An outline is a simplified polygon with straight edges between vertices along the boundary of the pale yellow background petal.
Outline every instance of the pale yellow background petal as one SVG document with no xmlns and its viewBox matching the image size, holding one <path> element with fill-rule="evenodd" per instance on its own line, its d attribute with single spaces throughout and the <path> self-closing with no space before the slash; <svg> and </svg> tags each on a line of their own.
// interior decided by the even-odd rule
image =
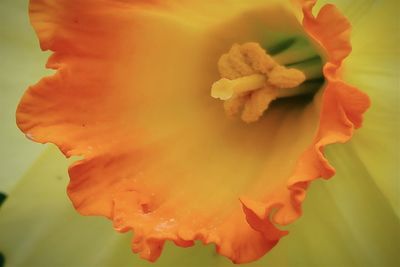
<svg viewBox="0 0 400 267">
<path fill-rule="evenodd" d="M 36 82 L 38 78 L 50 72 L 44 69 L 44 67 L 47 56 L 39 51 L 39 45 L 35 35 L 29 24 L 29 19 L 27 15 L 28 1 L 18 0 L 2 0 L 0 4 L 0 110 L 0 191 L 9 191 L 25 170 L 39 154 L 43 149 L 43 147 L 27 140 L 24 135 L 20 132 L 16 126 L 15 119 L 15 111 L 20 98 L 27 87 Z"/>
<path fill-rule="evenodd" d="M 344 70 L 345 79 L 365 91 L 372 97 L 373 108 L 367 113 L 364 127 L 349 144 L 328 147 L 328 157 L 337 170 L 337 175 L 328 182 L 320 181 L 312 185 L 305 202 L 303 218 L 290 227 L 291 234 L 266 256 L 258 262 L 244 266 L 294 266 L 298 267 L 337 266 L 349 267 L 358 266 L 381 266 L 385 267 L 398 266 L 400 259 L 396 249 L 400 247 L 399 220 L 395 213 L 399 214 L 399 127 L 398 123 L 399 107 L 399 49 L 398 6 L 397 1 L 342 1 L 338 4 L 354 23 L 353 53 Z M 198 246 L 194 248 L 184 249 L 168 246 L 160 261 L 155 264 L 145 262 L 129 252 L 130 236 L 115 233 L 106 219 L 79 216 L 73 209 L 65 193 L 67 178 L 66 170 L 68 162 L 52 147 L 34 165 L 24 176 L 0 211 L 0 250 L 6 255 L 6 266 L 106 266 L 234 266 L 226 259 L 216 255 L 211 247 Z M 14 121 L 14 111 L 20 96 L 27 85 L 31 84 L 46 73 L 43 67 L 46 56 L 40 52 L 34 35 L 28 24 L 25 1 L 8 0 L 0 2 L 1 65 L 0 82 L 0 127 L 2 159 L 0 190 L 9 190 L 43 147 L 26 140 L 16 129 Z"/>
<path fill-rule="evenodd" d="M 400 219 L 400 125 L 399 119 L 400 111 L 400 7 L 400 1 L 394 0 L 377 1 L 369 0 L 345 1 L 334 1 L 350 20 L 353 26 L 352 35 L 353 52 L 345 62 L 343 73 L 345 80 L 361 89 L 371 97 L 372 103 L 370 110 L 366 113 L 364 125 L 356 134 L 355 138 L 345 147 L 350 150 L 361 160 L 370 177 L 382 193 Z M 355 170 L 354 175 L 359 171 Z"/>
</svg>

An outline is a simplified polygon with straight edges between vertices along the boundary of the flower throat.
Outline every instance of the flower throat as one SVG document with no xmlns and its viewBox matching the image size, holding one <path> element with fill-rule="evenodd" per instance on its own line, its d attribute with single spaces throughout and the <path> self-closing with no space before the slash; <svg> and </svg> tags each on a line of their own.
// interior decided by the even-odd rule
<svg viewBox="0 0 400 267">
<path fill-rule="evenodd" d="M 241 45 L 235 43 L 227 53 L 222 55 L 218 62 L 218 68 L 221 78 L 212 84 L 211 93 L 212 97 L 222 100 L 224 109 L 227 116 L 232 117 L 240 116 L 241 120 L 247 123 L 256 122 L 270 106 L 271 102 L 279 98 L 283 98 L 311 93 L 315 89 L 308 86 L 299 86 L 306 81 L 306 73 L 294 67 L 288 68 L 280 64 L 257 43 L 253 42 L 249 42 Z"/>
</svg>

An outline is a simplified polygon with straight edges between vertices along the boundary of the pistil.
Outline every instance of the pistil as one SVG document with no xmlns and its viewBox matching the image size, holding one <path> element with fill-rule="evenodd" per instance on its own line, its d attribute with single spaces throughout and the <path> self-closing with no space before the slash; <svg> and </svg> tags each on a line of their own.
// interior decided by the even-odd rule
<svg viewBox="0 0 400 267">
<path fill-rule="evenodd" d="M 247 93 L 261 88 L 265 86 L 267 80 L 265 75 L 257 74 L 254 74 L 246 76 L 231 80 L 226 78 L 223 78 L 219 80 L 212 85 L 211 94 L 212 97 L 217 98 L 223 100 L 227 100 L 242 93 Z"/>
</svg>

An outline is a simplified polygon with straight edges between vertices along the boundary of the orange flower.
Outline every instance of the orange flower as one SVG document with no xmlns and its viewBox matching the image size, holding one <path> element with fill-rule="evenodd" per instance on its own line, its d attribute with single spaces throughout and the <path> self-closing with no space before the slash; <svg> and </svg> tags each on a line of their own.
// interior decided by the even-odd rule
<svg viewBox="0 0 400 267">
<path fill-rule="evenodd" d="M 35 142 L 56 144 L 67 157 L 77 155 L 83 158 L 71 166 L 68 193 L 75 207 L 81 214 L 105 216 L 113 221 L 115 229 L 121 232 L 134 231 L 133 251 L 152 262 L 158 258 L 166 240 L 172 240 L 177 246 L 192 246 L 195 240 L 216 244 L 217 251 L 237 263 L 253 261 L 268 252 L 287 232 L 278 227 L 292 222 L 301 215 L 301 204 L 305 197 L 305 192 L 312 179 L 332 177 L 334 170 L 323 156 L 324 145 L 349 140 L 354 129 L 361 126 L 362 115 L 369 106 L 368 96 L 341 80 L 340 65 L 351 49 L 349 38 L 350 25 L 332 4 L 324 6 L 315 18 L 311 12 L 316 1 L 301 2 L 304 17 L 302 27 L 298 20 L 300 13 L 296 5 L 283 4 L 279 1 L 165 1 L 31 0 L 30 8 L 31 20 L 39 38 L 42 49 L 54 51 L 46 66 L 57 71 L 27 90 L 17 110 L 17 123 L 21 130 Z M 210 97 L 210 87 L 220 78 L 217 61 L 237 43 L 244 44 L 249 42 L 259 44 L 272 56 L 275 66 L 293 68 L 304 73 L 305 80 L 302 88 L 322 87 L 310 98 L 299 96 L 264 104 L 261 112 L 245 121 L 229 118 L 218 100 Z M 254 93 L 246 94 L 239 107 L 245 110 Z M 319 77 L 321 57 L 323 61 L 323 76 Z M 293 76 L 281 75 L 286 83 Z"/>
</svg>

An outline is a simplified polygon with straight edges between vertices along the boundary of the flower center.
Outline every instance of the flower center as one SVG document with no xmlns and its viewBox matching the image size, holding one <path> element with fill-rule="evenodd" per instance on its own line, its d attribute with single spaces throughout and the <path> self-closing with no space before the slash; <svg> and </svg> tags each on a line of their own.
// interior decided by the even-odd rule
<svg viewBox="0 0 400 267">
<path fill-rule="evenodd" d="M 221 78 L 212 85 L 211 92 L 211 96 L 224 101 L 223 105 L 226 114 L 231 117 L 239 115 L 244 122 L 249 123 L 257 121 L 268 108 L 271 102 L 276 99 L 286 97 L 298 95 L 307 93 L 307 87 L 299 87 L 306 79 L 306 75 L 301 71 L 295 68 L 288 68 L 278 63 L 257 43 L 251 42 L 240 45 L 236 44 L 232 46 L 228 53 L 222 55 L 218 62 L 218 67 Z"/>
</svg>

